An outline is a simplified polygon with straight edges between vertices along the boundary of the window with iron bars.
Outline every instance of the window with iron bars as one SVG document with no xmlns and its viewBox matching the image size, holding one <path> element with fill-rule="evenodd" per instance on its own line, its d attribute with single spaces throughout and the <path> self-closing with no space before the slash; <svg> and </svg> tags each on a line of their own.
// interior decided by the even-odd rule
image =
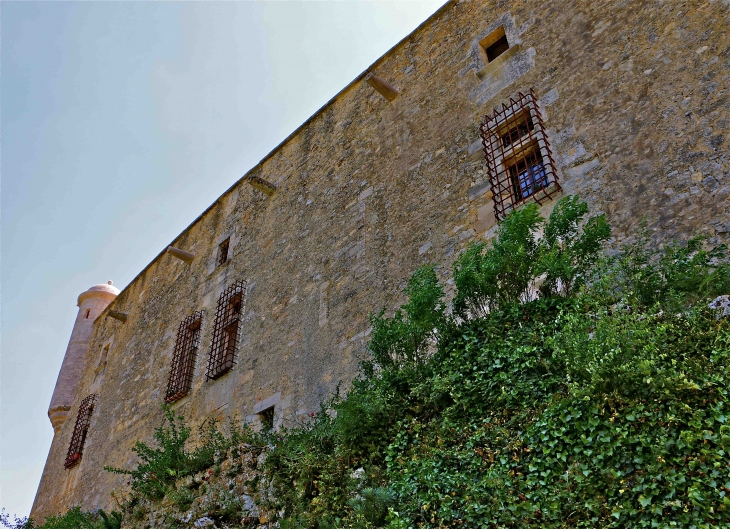
<svg viewBox="0 0 730 529">
<path fill-rule="evenodd" d="M 246 282 L 239 280 L 224 291 L 219 298 L 215 317 L 211 349 L 207 369 L 207 380 L 216 379 L 230 370 L 235 364 L 235 357 L 241 318 L 244 312 Z"/>
<path fill-rule="evenodd" d="M 70 469 L 79 463 L 83 454 L 83 450 L 90 424 L 90 422 L 94 407 L 97 398 L 97 394 L 91 394 L 84 399 L 80 405 L 65 462 L 65 468 Z"/>
<path fill-rule="evenodd" d="M 529 199 L 534 200 L 540 204 L 554 196 L 560 189 L 551 150 L 546 136 L 543 122 L 533 90 L 526 94 L 520 93 L 499 109 L 495 108 L 492 114 L 485 116 L 485 120 L 480 129 L 494 203 L 495 217 L 502 221 L 509 212 Z"/>
<path fill-rule="evenodd" d="M 179 325 L 173 354 L 172 365 L 169 377 L 165 399 L 165 403 L 172 403 L 186 396 L 191 389 L 198 349 L 202 322 L 203 312 L 198 311 L 184 319 Z"/>
</svg>

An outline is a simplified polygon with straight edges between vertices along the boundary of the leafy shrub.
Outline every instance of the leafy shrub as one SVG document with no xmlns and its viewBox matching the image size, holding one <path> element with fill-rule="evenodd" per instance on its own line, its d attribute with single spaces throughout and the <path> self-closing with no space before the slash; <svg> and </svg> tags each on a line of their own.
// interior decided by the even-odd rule
<svg viewBox="0 0 730 529">
<path fill-rule="evenodd" d="M 261 443 L 260 438 L 246 427 L 240 429 L 231 419 L 229 435 L 225 435 L 220 429 L 217 421 L 209 420 L 202 424 L 199 430 L 197 446 L 191 450 L 188 446 L 192 432 L 182 416 L 177 416 L 168 408 L 164 408 L 163 424 L 155 429 L 153 437 L 158 447 L 153 447 L 141 441 L 136 442 L 132 449 L 140 460 L 136 468 L 130 470 L 105 466 L 105 470 L 114 473 L 132 476 L 130 482 L 133 493 L 145 499 L 158 500 L 173 492 L 176 480 L 213 466 L 222 457 L 230 447 L 238 445 L 247 440 Z M 181 504 L 187 503 L 189 498 L 176 496 L 176 500 Z"/>
<path fill-rule="evenodd" d="M 454 269 L 454 280 L 458 291 L 454 300 L 454 313 L 463 319 L 470 317 L 486 318 L 490 312 L 511 304 L 527 302 L 538 294 L 544 298 L 560 295 L 570 295 L 585 282 L 592 267 L 598 258 L 602 243 L 610 237 L 610 229 L 603 214 L 582 222 L 588 211 L 587 204 L 569 196 L 559 200 L 547 222 L 539 216 L 537 204 L 533 203 L 511 213 L 499 226 L 496 240 L 489 246 L 485 243 L 473 243 L 459 256 Z M 536 237 L 542 228 L 545 232 L 542 238 Z"/>
<path fill-rule="evenodd" d="M 726 246 L 722 245 L 708 249 L 703 246 L 705 239 L 701 237 L 694 237 L 685 244 L 673 243 L 662 249 L 650 249 L 648 234 L 644 231 L 639 234 L 637 243 L 625 246 L 616 255 L 605 258 L 595 272 L 591 295 L 604 305 L 622 302 L 635 306 L 646 307 L 657 306 L 666 310 L 677 311 L 708 297 L 713 297 L 730 292 L 730 265 Z"/>
<path fill-rule="evenodd" d="M 12 519 L 10 514 L 6 512 L 4 508 L 0 512 L 0 523 L 5 527 L 9 529 L 34 529 L 35 527 L 34 522 L 28 517 L 18 518 L 17 516 L 13 516 Z"/>
<path fill-rule="evenodd" d="M 596 313 L 588 314 L 577 312 L 563 315 L 564 327 L 550 339 L 556 357 L 565 364 L 566 380 L 575 394 L 618 394 L 635 398 L 667 395 L 672 393 L 699 389 L 698 382 L 708 368 L 708 362 L 718 359 L 713 351 L 718 339 L 718 329 L 709 323 L 715 318 L 705 307 L 681 314 L 642 312 L 624 308 L 616 310 L 604 309 Z"/>
<path fill-rule="evenodd" d="M 539 253 L 539 246 L 536 239 L 536 234 L 543 222 L 538 213 L 538 205 L 533 203 L 526 206 L 521 210 L 512 213 L 499 225 L 497 237 L 491 247 L 486 243 L 473 243 L 458 257 L 454 270 L 454 281 L 458 291 L 454 300 L 454 313 L 463 318 L 471 316 L 484 318 L 492 311 L 501 306 L 528 300 L 534 280 Z"/>
<path fill-rule="evenodd" d="M 394 492 L 386 488 L 381 487 L 373 488 L 369 487 L 363 489 L 357 497 L 349 500 L 348 504 L 352 507 L 356 518 L 360 518 L 367 524 L 371 524 L 376 527 L 381 527 L 384 523 L 389 512 L 389 508 L 393 506 L 397 497 Z"/>
<path fill-rule="evenodd" d="M 192 430 L 185 424 L 182 416 L 175 416 L 171 410 L 165 408 L 164 417 L 164 422 L 160 427 L 156 428 L 153 436 L 159 447 L 154 448 L 141 441 L 137 441 L 132 449 L 141 461 L 135 469 L 129 470 L 111 467 L 104 467 L 107 471 L 131 476 L 131 483 L 132 491 L 147 499 L 161 499 L 171 490 L 171 486 L 177 478 L 185 476 L 212 464 L 212 459 L 194 458 L 192 454 L 185 449 Z"/>
<path fill-rule="evenodd" d="M 448 317 L 433 268 L 419 269 L 409 283 L 409 302 L 391 318 L 374 315 L 371 348 L 374 359 L 344 398 L 333 399 L 311 424 L 287 433 L 266 462 L 283 528 L 386 527 L 393 529 L 412 527 L 722 527 L 730 523 L 730 470 L 725 463 L 729 447 L 730 324 L 705 308 L 708 296 L 730 292 L 723 248 L 704 250 L 699 239 L 661 250 L 648 250 L 647 242 L 621 249 L 611 257 L 600 258 L 600 248 L 611 232 L 602 216 L 587 219 L 587 206 L 571 196 L 559 202 L 548 220 L 540 219 L 534 205 L 508 215 L 493 243 L 471 245 L 455 264 L 454 318 Z"/>
<path fill-rule="evenodd" d="M 434 266 L 425 266 L 418 269 L 410 278 L 405 292 L 409 297 L 409 301 L 391 318 L 384 317 L 385 311 L 384 307 L 377 315 L 370 317 L 372 330 L 369 348 L 377 365 L 383 367 L 391 367 L 424 360 L 426 348 L 430 339 L 436 336 L 444 320 L 445 306 L 442 300 L 444 292 L 437 278 Z"/>
<path fill-rule="evenodd" d="M 591 217 L 583 224 L 583 219 L 588 212 L 587 204 L 576 197 L 569 196 L 559 200 L 545 226 L 544 235 L 539 242 L 539 254 L 535 274 L 545 276 L 539 288 L 542 296 L 547 297 L 558 295 L 572 295 L 589 279 L 589 274 L 598 259 L 602 244 L 610 237 L 610 228 L 604 215 Z"/>
<path fill-rule="evenodd" d="M 433 266 L 416 270 L 407 287 L 408 301 L 389 319 L 383 310 L 371 317 L 373 329 L 369 346 L 372 356 L 346 395 L 335 394 L 308 423 L 266 437 L 272 448 L 264 462 L 263 477 L 270 486 L 268 510 L 282 529 L 389 528 L 578 528 L 673 527 L 718 528 L 730 526 L 730 322 L 705 307 L 709 298 L 730 292 L 730 272 L 724 247 L 707 249 L 702 238 L 651 250 L 647 238 L 601 258 L 600 249 L 611 233 L 602 215 L 587 219 L 587 206 L 572 196 L 559 201 L 548 220 L 540 218 L 536 205 L 510 213 L 491 244 L 472 244 L 456 261 L 454 275 L 456 291 L 450 315 Z M 185 448 L 191 431 L 169 413 L 155 436 L 160 448 L 134 447 L 142 461 L 133 476 L 142 495 L 164 494 L 151 481 L 152 474 L 179 476 L 210 464 L 232 441 L 211 422 L 196 450 Z M 235 520 L 235 497 L 230 510 L 216 514 L 223 523 Z"/>
</svg>

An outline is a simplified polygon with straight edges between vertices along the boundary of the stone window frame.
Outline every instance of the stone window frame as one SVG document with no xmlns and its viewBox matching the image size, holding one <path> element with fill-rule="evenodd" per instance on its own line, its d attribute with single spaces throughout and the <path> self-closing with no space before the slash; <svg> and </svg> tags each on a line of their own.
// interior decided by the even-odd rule
<svg viewBox="0 0 730 529">
<path fill-rule="evenodd" d="M 291 399 L 291 395 L 287 395 L 283 397 L 280 391 L 264 399 L 254 403 L 253 414 L 247 417 L 246 421 L 250 423 L 260 431 L 266 431 L 266 422 L 270 422 L 271 431 L 275 431 L 282 425 L 284 410 L 290 406 Z"/>
<path fill-rule="evenodd" d="M 561 190 L 554 161 L 533 88 L 525 94 L 520 92 L 499 108 L 495 108 L 492 114 L 486 116 L 480 128 L 484 153 L 487 166 L 496 220 L 502 221 L 508 213 L 523 204 L 534 201 L 540 204 L 550 199 Z M 518 172 L 516 183 L 512 169 L 522 162 L 531 167 L 527 160 L 531 157 L 540 159 L 541 173 L 540 179 L 544 179 L 544 185 L 523 196 L 517 188 L 521 188 L 522 181 Z M 519 129 L 524 123 L 524 133 Z M 505 136 L 509 136 L 509 142 L 505 142 Z"/>
<path fill-rule="evenodd" d="M 472 63 L 470 67 L 474 69 L 478 80 L 483 81 L 490 77 L 513 58 L 521 53 L 522 49 L 518 29 L 510 15 L 506 14 L 494 23 L 486 30 L 482 32 L 472 41 L 470 53 Z M 509 47 L 490 61 L 486 50 L 502 38 L 506 39 Z"/>
<path fill-rule="evenodd" d="M 509 50 L 512 46 L 510 43 L 505 31 L 504 25 L 501 25 L 485 37 L 479 41 L 479 48 L 483 63 L 486 65 L 493 62 Z M 501 41 L 507 42 L 507 48 L 500 52 L 492 58 L 489 57 L 489 50 Z"/>
<path fill-rule="evenodd" d="M 108 361 L 108 356 L 110 352 L 112 344 L 112 341 L 110 340 L 103 345 L 101 349 L 97 366 L 97 369 L 104 370 Z"/>
<path fill-rule="evenodd" d="M 97 364 L 94 369 L 94 378 L 92 386 L 92 390 L 97 390 L 103 380 L 109 359 L 109 355 L 111 352 L 114 345 L 114 339 L 112 338 L 103 343 L 100 350 Z"/>
</svg>

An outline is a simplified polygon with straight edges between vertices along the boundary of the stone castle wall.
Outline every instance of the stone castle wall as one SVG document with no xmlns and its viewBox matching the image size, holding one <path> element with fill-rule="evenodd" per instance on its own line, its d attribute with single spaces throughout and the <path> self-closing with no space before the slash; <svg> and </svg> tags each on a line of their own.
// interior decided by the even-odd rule
<svg viewBox="0 0 730 529">
<path fill-rule="evenodd" d="M 136 440 L 150 440 L 154 427 L 159 425 L 177 328 L 183 319 L 199 309 L 204 311 L 193 390 L 173 407 L 195 424 L 212 415 L 256 419 L 256 413 L 273 404 L 277 426 L 302 420 L 342 382 L 351 380 L 366 349 L 369 312 L 402 303 L 401 291 L 410 273 L 422 263 L 437 262 L 447 283 L 448 266 L 468 242 L 493 236 L 496 223 L 478 129 L 486 114 L 518 92 L 535 88 L 563 189 L 588 201 L 593 213 L 606 212 L 618 241 L 632 233 L 644 218 L 658 240 L 704 233 L 717 243 L 730 236 L 730 100 L 730 9 L 726 0 L 703 1 L 463 0 L 449 3 L 369 69 L 401 92 L 392 102 L 385 99 L 360 76 L 249 173 L 277 185 L 272 197 L 252 187 L 246 178 L 240 180 L 171 244 L 196 255 L 189 265 L 163 252 L 106 309 L 129 314 L 125 324 L 102 314 L 95 323 L 82 380 L 67 420 L 54 439 L 32 513 L 37 519 L 72 505 L 110 507 L 109 491 L 123 486 L 124 478 L 104 471 L 102 465 L 130 467 L 134 459 L 130 449 Z M 217 299 L 222 291 L 239 278 L 248 282 L 247 298 L 234 369 L 214 382 L 204 380 Z M 80 464 L 69 471 L 63 466 L 80 400 L 93 392 L 99 395 Z M 503 25 L 511 49 L 486 69 L 478 42 Z M 230 261 L 216 267 L 218 244 L 230 236 Z M 108 358 L 100 363 L 103 348 L 109 344 Z"/>
</svg>

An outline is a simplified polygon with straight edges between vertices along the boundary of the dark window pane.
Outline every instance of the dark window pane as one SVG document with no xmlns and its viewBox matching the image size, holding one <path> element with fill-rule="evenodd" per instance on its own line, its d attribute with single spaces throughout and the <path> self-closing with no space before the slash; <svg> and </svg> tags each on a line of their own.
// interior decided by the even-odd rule
<svg viewBox="0 0 730 529">
<path fill-rule="evenodd" d="M 547 186 L 548 182 L 546 171 L 539 151 L 535 151 L 519 161 L 509 168 L 515 197 L 519 200 L 526 198 Z"/>
<path fill-rule="evenodd" d="M 507 40 L 506 36 L 502 36 L 501 38 L 491 45 L 485 49 L 487 55 L 488 61 L 491 62 L 495 59 L 500 55 L 509 49 L 509 44 Z"/>
<path fill-rule="evenodd" d="M 258 414 L 261 423 L 261 427 L 262 431 L 269 431 L 273 430 L 274 424 L 274 415 L 275 409 L 273 406 L 262 411 Z"/>
<path fill-rule="evenodd" d="M 226 262 L 227 262 L 229 249 L 230 239 L 226 239 L 226 240 L 222 242 L 219 246 L 218 261 L 218 266 L 220 266 Z"/>
</svg>

